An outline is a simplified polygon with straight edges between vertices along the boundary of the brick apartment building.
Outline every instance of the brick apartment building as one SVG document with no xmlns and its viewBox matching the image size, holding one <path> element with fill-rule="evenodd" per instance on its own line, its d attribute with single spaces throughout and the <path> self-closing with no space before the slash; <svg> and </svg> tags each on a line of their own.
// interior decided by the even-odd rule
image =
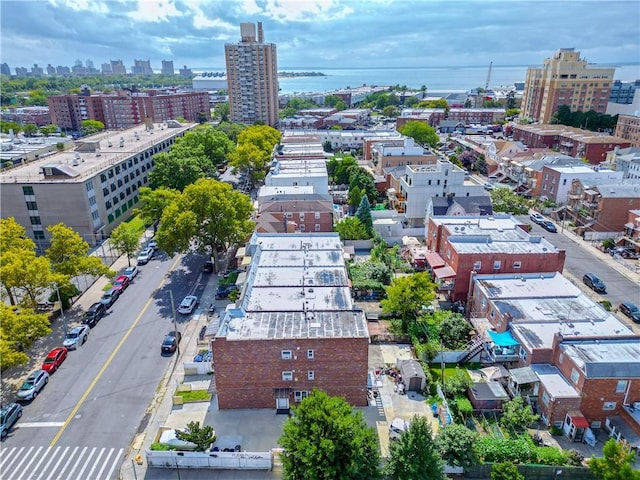
<svg viewBox="0 0 640 480">
<path fill-rule="evenodd" d="M 620 114 L 616 126 L 615 136 L 629 141 L 631 146 L 640 147 L 640 116 L 636 115 L 630 115 Z"/>
<path fill-rule="evenodd" d="M 257 195 L 258 207 L 256 217 L 256 231 L 260 233 L 284 233 L 333 232 L 333 200 L 330 194 L 315 194 L 312 186 L 285 187 L 274 187 L 262 186 Z"/>
<path fill-rule="evenodd" d="M 610 170 L 602 167 L 587 165 L 582 162 L 576 165 L 544 165 L 541 173 L 539 194 L 553 200 L 558 204 L 562 205 L 567 203 L 568 194 L 571 189 L 573 181 L 579 179 L 586 183 L 593 181 L 598 182 L 615 183 L 622 182 L 623 176 L 623 172 Z"/>
<path fill-rule="evenodd" d="M 334 396 L 341 396 L 354 406 L 367 406 L 367 383 L 369 338 L 365 313 L 354 308 L 339 235 L 332 233 L 317 234 L 273 235 L 254 233 L 245 250 L 251 261 L 239 300 L 224 312 L 218 332 L 211 341 L 218 404 L 221 409 L 275 408 L 277 412 L 287 413 L 291 405 L 298 403 L 316 388 Z"/>
<path fill-rule="evenodd" d="M 512 127 L 514 140 L 522 142 L 530 148 L 544 148 L 553 149 L 562 154 L 578 158 L 585 158 L 589 163 L 598 164 L 605 161 L 608 153 L 616 148 L 626 148 L 631 146 L 631 141 L 622 138 L 561 125 L 540 124 L 536 125 L 524 125 L 514 124 Z"/>
</svg>

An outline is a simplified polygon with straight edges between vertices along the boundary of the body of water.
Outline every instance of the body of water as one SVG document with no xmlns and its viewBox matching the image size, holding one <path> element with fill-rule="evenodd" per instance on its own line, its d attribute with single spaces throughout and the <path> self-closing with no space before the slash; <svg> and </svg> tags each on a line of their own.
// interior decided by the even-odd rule
<svg viewBox="0 0 640 480">
<path fill-rule="evenodd" d="M 381 85 L 386 86 L 405 85 L 409 88 L 420 89 L 424 84 L 431 92 L 443 92 L 466 91 L 473 88 L 486 86 L 489 65 L 473 67 L 418 67 L 396 68 L 315 68 L 295 69 L 280 67 L 279 71 L 304 72 L 322 72 L 325 76 L 279 78 L 280 94 L 332 91 L 349 87 L 353 88 L 365 85 Z M 493 65 L 489 84 L 491 89 L 501 86 L 511 86 L 516 82 L 525 82 L 527 66 L 497 66 Z M 640 78 L 640 64 L 616 66 L 615 80 L 632 81 Z M 218 68 L 203 69 L 197 68 L 194 72 L 211 71 L 225 71 Z"/>
</svg>

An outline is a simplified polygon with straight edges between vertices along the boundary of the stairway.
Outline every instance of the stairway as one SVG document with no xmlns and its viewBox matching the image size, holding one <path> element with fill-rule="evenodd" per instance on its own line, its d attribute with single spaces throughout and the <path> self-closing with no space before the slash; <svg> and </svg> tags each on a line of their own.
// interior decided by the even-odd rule
<svg viewBox="0 0 640 480">
<path fill-rule="evenodd" d="M 460 365 L 466 362 L 472 358 L 484 349 L 485 343 L 481 336 L 476 336 L 467 346 L 466 350 L 462 354 L 458 359 L 457 363 Z"/>
</svg>

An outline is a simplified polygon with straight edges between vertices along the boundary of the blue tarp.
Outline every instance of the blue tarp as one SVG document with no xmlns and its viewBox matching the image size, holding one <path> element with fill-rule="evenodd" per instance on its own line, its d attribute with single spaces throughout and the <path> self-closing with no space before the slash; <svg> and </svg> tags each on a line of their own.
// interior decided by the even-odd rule
<svg viewBox="0 0 640 480">
<path fill-rule="evenodd" d="M 509 331 L 501 333 L 498 333 L 487 329 L 487 332 L 491 338 L 494 344 L 501 347 L 506 347 L 519 345 L 519 343 L 514 339 L 512 335 Z"/>
</svg>

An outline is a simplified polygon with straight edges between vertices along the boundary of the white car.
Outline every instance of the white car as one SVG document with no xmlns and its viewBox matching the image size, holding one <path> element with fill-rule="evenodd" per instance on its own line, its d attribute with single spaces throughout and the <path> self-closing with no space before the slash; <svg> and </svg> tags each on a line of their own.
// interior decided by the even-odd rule
<svg viewBox="0 0 640 480">
<path fill-rule="evenodd" d="M 150 240 L 147 245 L 147 248 L 150 248 L 154 250 L 158 250 L 158 246 L 156 241 L 154 240 Z"/>
<path fill-rule="evenodd" d="M 179 307 L 178 306 L 177 312 L 181 314 L 191 314 L 199 302 L 197 296 L 186 296 L 182 301 Z"/>
<path fill-rule="evenodd" d="M 131 281 L 132 281 L 139 271 L 136 266 L 130 266 L 124 270 L 123 275 L 128 277 L 130 282 Z"/>
<path fill-rule="evenodd" d="M 73 328 L 67 333 L 63 342 L 63 346 L 68 349 L 76 349 L 81 346 L 87 341 L 90 330 L 90 327 L 86 325 L 81 325 Z"/>
<path fill-rule="evenodd" d="M 529 217 L 531 221 L 532 221 L 537 224 L 541 224 L 545 219 L 540 213 L 531 213 Z"/>
<path fill-rule="evenodd" d="M 49 377 L 49 373 L 44 370 L 39 370 L 30 374 L 24 382 L 17 393 L 17 397 L 21 400 L 27 401 L 35 399 L 44 386 L 48 383 Z"/>
<path fill-rule="evenodd" d="M 147 263 L 152 259 L 154 252 L 155 251 L 151 248 L 146 248 L 140 252 L 137 258 L 137 261 L 138 265 L 143 265 Z"/>
</svg>

